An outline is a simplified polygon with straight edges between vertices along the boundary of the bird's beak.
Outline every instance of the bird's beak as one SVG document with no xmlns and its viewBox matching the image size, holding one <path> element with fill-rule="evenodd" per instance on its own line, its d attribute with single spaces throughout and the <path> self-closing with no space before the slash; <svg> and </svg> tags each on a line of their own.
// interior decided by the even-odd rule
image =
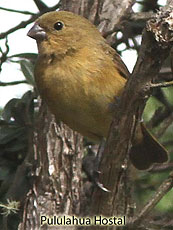
<svg viewBox="0 0 173 230">
<path fill-rule="evenodd" d="M 28 31 L 27 35 L 32 38 L 36 40 L 43 40 L 47 38 L 47 37 L 46 33 L 42 27 L 40 27 L 38 23 L 35 23 L 33 27 Z"/>
</svg>

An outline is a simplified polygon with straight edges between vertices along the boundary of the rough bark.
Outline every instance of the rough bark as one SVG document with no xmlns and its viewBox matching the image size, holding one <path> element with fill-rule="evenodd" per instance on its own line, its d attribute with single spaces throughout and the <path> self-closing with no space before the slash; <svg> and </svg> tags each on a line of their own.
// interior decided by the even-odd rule
<svg viewBox="0 0 173 230">
<path fill-rule="evenodd" d="M 25 201 L 23 220 L 18 229 L 40 229 L 40 215 L 43 214 L 47 216 L 60 215 L 77 215 L 81 214 L 80 211 L 81 205 L 86 202 L 82 192 L 81 169 L 82 156 L 83 152 L 82 145 L 82 137 L 78 134 L 72 131 L 67 127 L 61 123 L 57 125 L 54 119 L 45 108 L 43 105 L 40 110 L 39 121 L 35 132 L 34 143 L 34 167 L 32 171 L 32 176 L 34 180 L 33 186 L 30 190 Z M 103 34 L 107 33 L 109 34 L 120 23 L 122 16 L 130 10 L 133 2 L 129 0 L 119 1 L 80 1 L 76 0 L 74 1 L 61 1 L 63 11 L 64 10 L 68 10 L 82 15 L 90 19 L 94 23 L 95 23 Z M 49 229 L 49 227 L 45 225 L 42 229 Z M 61 230 L 66 228 L 61 226 Z M 127 200 L 123 195 L 123 199 Z"/>
<path fill-rule="evenodd" d="M 23 219 L 19 227 L 20 230 L 25 229 L 40 229 L 40 214 L 49 215 L 79 215 L 82 201 L 83 202 L 81 170 L 81 165 L 83 153 L 82 137 L 61 123 L 57 125 L 54 119 L 43 105 L 40 110 L 39 119 L 34 137 L 34 158 L 31 176 L 33 180 L 33 184 L 25 199 L 24 206 Z M 150 21 L 148 31 L 144 31 L 143 42 L 138 61 L 131 77 L 128 82 L 120 103 L 113 123 L 111 127 L 110 135 L 107 142 L 100 168 L 101 173 L 100 180 L 111 192 L 106 194 L 96 188 L 91 205 L 93 215 L 100 214 L 107 216 L 127 215 L 129 217 L 134 217 L 133 203 L 131 199 L 131 183 L 129 179 L 130 171 L 127 153 L 131 143 L 131 138 L 133 135 L 137 120 L 139 120 L 145 104 L 146 96 L 150 94 L 151 80 L 155 78 L 161 66 L 162 62 L 169 52 L 169 41 L 164 42 L 164 49 L 161 42 L 157 42 L 154 38 L 153 29 L 151 33 L 151 23 Z M 61 9 L 75 12 L 88 18 L 97 25 L 100 30 L 111 44 L 114 40 L 114 32 L 119 26 L 124 15 L 129 13 L 134 0 L 100 1 L 65 0 L 61 2 Z M 45 225 L 41 229 L 57 229 L 56 227 L 49 227 Z M 67 229 L 62 226 L 58 229 Z M 101 229 L 108 229 L 107 226 Z M 169 5 L 173 2 L 169 0 Z M 77 229 L 74 225 L 73 229 Z M 97 225 L 96 229 L 100 229 Z"/>
<path fill-rule="evenodd" d="M 45 105 L 40 108 L 39 120 L 37 124 L 37 129 L 34 138 L 34 166 L 32 171 L 33 185 L 27 195 L 25 202 L 23 217 L 23 221 L 20 225 L 19 229 L 40 229 L 40 215 L 51 216 L 57 214 L 72 215 L 78 215 L 80 211 L 81 189 L 82 184 L 81 177 L 81 165 L 83 153 L 82 137 L 61 123 L 57 125 L 52 115 L 50 114 Z M 43 226 L 42 229 L 49 229 L 49 226 Z"/>
<path fill-rule="evenodd" d="M 121 22 L 124 16 L 126 16 L 131 13 L 131 8 L 135 2 L 135 0 L 88 0 L 71 0 L 73 1 L 68 0 L 65 0 L 61 1 L 61 9 L 71 11 L 77 14 L 79 14 L 89 19 L 91 22 L 97 26 L 99 30 L 102 34 L 108 41 L 111 45 L 114 42 L 115 38 L 115 33 L 121 26 Z"/>
<path fill-rule="evenodd" d="M 121 98 L 110 132 L 102 161 L 100 165 L 100 170 L 102 173 L 100 176 L 100 181 L 112 192 L 107 194 L 104 193 L 99 190 L 95 191 L 93 198 L 93 213 L 100 214 L 107 216 L 116 215 L 128 215 L 128 203 L 125 202 L 122 196 L 125 192 L 123 179 L 127 174 L 128 162 L 128 151 L 131 144 L 131 140 L 137 123 L 140 119 L 147 99 L 151 92 L 152 85 L 151 83 L 154 78 L 156 78 L 163 62 L 169 54 L 172 41 L 171 36 L 172 26 L 173 20 L 171 15 L 172 9 L 171 5 L 166 7 L 163 7 L 153 20 L 149 21 L 146 28 L 143 33 L 143 39 L 138 59 L 132 75 L 126 85 L 125 90 Z M 137 229 L 136 226 L 132 226 L 132 229 Z M 165 22 L 168 22 L 165 30 Z M 108 227 L 103 228 L 108 230 Z"/>
</svg>

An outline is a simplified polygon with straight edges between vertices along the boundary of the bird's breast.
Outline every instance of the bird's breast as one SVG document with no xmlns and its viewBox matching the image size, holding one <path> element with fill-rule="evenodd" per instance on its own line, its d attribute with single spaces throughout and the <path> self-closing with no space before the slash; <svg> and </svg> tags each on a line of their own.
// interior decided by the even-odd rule
<svg viewBox="0 0 173 230">
<path fill-rule="evenodd" d="M 95 140 L 99 140 L 103 137 L 107 137 L 108 130 L 112 119 L 112 115 L 109 110 L 109 104 L 113 101 L 115 96 L 121 92 L 125 82 L 120 78 L 115 81 L 116 78 L 110 76 L 105 72 L 93 67 L 92 65 L 87 67 L 87 63 L 84 64 L 76 62 L 72 63 L 65 62 L 60 64 L 51 64 L 45 67 L 42 63 L 42 70 L 36 68 L 35 73 L 37 86 L 41 95 L 45 100 L 51 111 L 55 116 L 57 120 L 61 120 L 74 130 L 78 131 L 83 135 Z"/>
</svg>

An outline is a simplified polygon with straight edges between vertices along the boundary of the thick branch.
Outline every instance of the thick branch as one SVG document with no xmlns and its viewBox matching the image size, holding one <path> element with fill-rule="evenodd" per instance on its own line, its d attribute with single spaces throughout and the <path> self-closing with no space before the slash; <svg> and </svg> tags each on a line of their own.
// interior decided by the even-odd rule
<svg viewBox="0 0 173 230">
<path fill-rule="evenodd" d="M 107 0 L 103 2 L 103 3 L 101 11 L 99 14 L 100 19 L 100 23 L 98 27 L 103 35 L 107 33 L 109 31 L 113 31 L 116 26 L 119 25 L 123 17 L 130 12 L 132 7 L 135 2 L 134 0 L 119 0 L 117 1 Z M 109 18 L 108 20 L 108 16 L 109 14 Z"/>
<path fill-rule="evenodd" d="M 130 15 L 129 19 L 132 21 L 139 21 L 140 20 L 145 21 L 150 19 L 155 16 L 155 13 L 151 12 L 141 12 L 137 13 L 134 13 Z"/>
<path fill-rule="evenodd" d="M 65 1 L 61 1 L 61 9 L 65 10 L 69 10 L 77 14 L 79 14 L 89 19 L 92 23 L 96 25 L 104 37 L 106 37 L 109 42 L 112 45 L 115 39 L 115 35 L 111 33 L 115 31 L 115 29 L 120 23 L 124 16 L 130 13 L 132 7 L 135 2 L 135 0 L 97 0 L 93 1 L 83 0 L 77 0 L 73 1 L 63 0 Z M 110 38 L 107 38 L 108 34 Z"/>
<path fill-rule="evenodd" d="M 131 145 L 132 134 L 134 133 L 134 127 L 136 127 L 136 122 L 140 117 L 144 108 L 146 98 L 150 93 L 150 82 L 156 78 L 163 62 L 165 60 L 169 53 L 171 45 L 170 34 L 172 31 L 170 26 L 160 37 L 159 44 L 154 37 L 159 34 L 158 31 L 163 32 L 162 28 L 164 27 L 165 20 L 169 19 L 172 9 L 170 8 L 162 8 L 162 10 L 156 15 L 155 20 L 149 21 L 148 27 L 150 31 L 144 30 L 142 43 L 138 59 L 132 75 L 127 83 L 119 104 L 119 109 L 117 109 L 115 118 L 112 125 L 111 130 L 104 153 L 100 167 L 101 174 L 99 182 L 104 183 L 105 187 L 112 192 L 106 194 L 99 190 L 95 191 L 93 199 L 93 214 L 100 214 L 109 216 L 116 215 L 122 215 L 121 207 L 117 205 L 122 198 L 121 187 L 121 181 L 127 166 L 126 162 L 128 157 L 127 153 L 129 148 Z M 124 214 L 128 210 L 123 210 Z M 157 28 L 154 30 L 150 29 L 152 28 Z M 162 36 L 164 40 L 161 40 Z"/>
<path fill-rule="evenodd" d="M 33 0 L 39 11 L 42 12 L 48 11 L 49 8 L 48 7 L 45 3 L 40 0 Z"/>
</svg>

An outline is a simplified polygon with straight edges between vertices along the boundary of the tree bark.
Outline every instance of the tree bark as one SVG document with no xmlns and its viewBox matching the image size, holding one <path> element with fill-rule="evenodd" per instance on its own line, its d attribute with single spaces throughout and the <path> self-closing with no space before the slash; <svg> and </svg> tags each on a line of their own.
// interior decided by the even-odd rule
<svg viewBox="0 0 173 230">
<path fill-rule="evenodd" d="M 131 197 L 133 186 L 130 180 L 131 170 L 128 159 L 128 151 L 131 145 L 131 139 L 135 130 L 136 122 L 140 119 L 146 100 L 146 95 L 150 95 L 151 80 L 154 79 L 158 72 L 164 59 L 168 55 L 170 46 L 170 41 L 166 41 L 163 46 L 162 42 L 157 42 L 153 34 L 161 28 L 153 29 L 151 21 L 148 26 L 143 35 L 143 41 L 139 57 L 135 68 L 132 75 L 128 81 L 115 117 L 111 127 L 110 133 L 100 166 L 100 182 L 112 192 L 106 193 L 96 188 L 92 198 L 91 207 L 92 211 L 91 215 L 118 216 L 126 215 L 129 218 L 134 216 L 134 204 Z M 40 108 L 38 121 L 34 135 L 34 153 L 33 168 L 31 172 L 31 176 L 33 180 L 33 184 L 26 197 L 24 204 L 24 210 L 22 220 L 19 227 L 20 230 L 26 229 L 40 229 L 40 215 L 48 216 L 59 215 L 81 215 L 81 206 L 86 200 L 83 192 L 81 164 L 83 155 L 83 146 L 82 137 L 61 123 L 57 124 L 54 118 L 48 111 L 44 104 Z M 119 26 L 124 15 L 130 13 L 134 0 L 103 1 L 62 0 L 61 3 L 61 9 L 71 11 L 89 18 L 92 22 L 96 24 L 101 32 L 108 40 L 111 45 L 114 41 L 114 33 Z M 51 227 L 44 225 L 41 229 L 57 229 L 56 227 Z M 166 12 L 168 11 L 163 9 L 163 14 L 166 19 Z M 88 229 L 100 229 L 98 225 L 97 227 L 91 227 Z M 58 229 L 65 229 L 67 228 L 62 226 Z M 156 17 L 157 25 L 159 12 Z M 78 229 L 74 225 L 71 229 Z M 107 226 L 101 229 L 109 229 Z M 168 2 L 172 5 L 172 0 Z"/>
<path fill-rule="evenodd" d="M 62 214 L 67 215 L 78 215 L 80 212 L 80 202 L 82 194 L 81 164 L 83 155 L 83 146 L 82 137 L 68 128 L 68 127 L 61 123 L 57 125 L 53 115 L 51 115 L 47 109 L 46 105 L 41 105 L 39 115 L 37 126 L 37 130 L 35 130 L 34 141 L 34 166 L 32 171 L 33 185 L 26 197 L 23 215 L 23 221 L 20 225 L 19 229 L 40 229 L 40 216 L 42 215 L 47 216 L 60 215 Z M 49 229 L 49 226 L 43 226 L 42 229 Z"/>
<path fill-rule="evenodd" d="M 93 213 L 107 216 L 116 215 L 114 216 L 125 215 L 130 218 L 129 212 L 130 202 L 128 202 L 129 189 L 124 189 L 129 188 L 126 184 L 127 175 L 130 175 L 128 164 L 128 152 L 136 125 L 139 121 L 145 105 L 146 100 L 150 94 L 152 86 L 151 81 L 158 76 L 157 75 L 161 67 L 163 62 L 169 54 L 171 45 L 171 34 L 173 22 L 171 14 L 172 10 L 172 6 L 165 6 L 157 14 L 155 18 L 149 21 L 146 28 L 143 33 L 143 38 L 137 62 L 132 74 L 127 83 L 119 104 L 115 117 L 113 121 L 100 167 L 101 174 L 100 177 L 100 182 L 104 184 L 111 192 L 111 193 L 106 194 L 96 189 L 93 199 Z M 137 226 L 132 226 L 132 229 L 137 229 Z M 165 29 L 165 22 L 167 22 L 167 29 Z M 103 228 L 108 230 L 108 227 Z"/>
</svg>

